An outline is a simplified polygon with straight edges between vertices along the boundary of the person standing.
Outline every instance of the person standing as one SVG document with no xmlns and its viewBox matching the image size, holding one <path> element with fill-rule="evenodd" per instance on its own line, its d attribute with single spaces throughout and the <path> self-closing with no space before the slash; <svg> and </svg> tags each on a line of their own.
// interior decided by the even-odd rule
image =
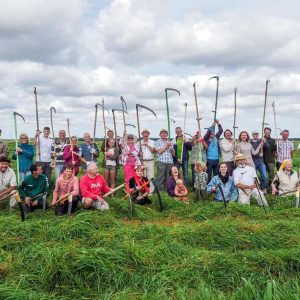
<svg viewBox="0 0 300 300">
<path fill-rule="evenodd" d="M 70 142 L 68 138 L 66 138 L 66 134 L 65 130 L 60 130 L 59 132 L 59 136 L 57 139 L 56 137 L 54 143 L 52 146 L 52 158 L 55 159 L 56 163 L 54 164 L 56 165 L 55 170 L 55 180 L 57 180 L 62 172 L 64 164 L 64 160 L 63 155 L 65 147 L 69 145 Z"/>
<path fill-rule="evenodd" d="M 233 175 L 234 183 L 238 190 L 239 195 L 238 202 L 243 205 L 250 205 L 250 200 L 251 196 L 255 198 L 258 204 L 261 205 L 268 206 L 267 202 L 262 191 L 258 189 L 255 183 L 257 179 L 257 175 L 255 170 L 253 167 L 246 164 L 247 161 L 245 156 L 242 154 L 237 154 L 235 160 L 237 164 L 237 168 L 233 171 Z"/>
<path fill-rule="evenodd" d="M 269 186 L 270 188 L 272 181 L 273 183 L 274 176 L 275 162 L 277 151 L 276 139 L 271 138 L 271 129 L 266 127 L 264 130 L 264 138 L 263 153 L 264 163 L 265 163 L 269 179 Z"/>
<path fill-rule="evenodd" d="M 167 130 L 161 128 L 160 133 L 160 139 L 155 142 L 155 147 L 157 154 L 158 158 L 157 167 L 157 178 L 159 189 L 162 191 L 166 189 L 166 181 L 169 176 L 171 169 L 173 165 L 173 155 L 175 155 L 175 152 L 171 142 L 167 140 L 168 132 Z"/>
<path fill-rule="evenodd" d="M 263 152 L 261 150 L 258 154 L 254 155 L 252 155 L 252 157 L 256 170 L 260 173 L 261 177 L 261 188 L 263 193 L 265 194 L 267 193 L 266 189 L 267 185 L 267 173 L 266 166 L 264 162 L 263 156 Z M 253 131 L 252 134 L 253 139 L 250 142 L 254 150 L 255 150 L 260 147 L 261 143 L 263 143 L 264 142 L 260 139 L 258 139 L 259 133 L 258 131 Z"/>
<path fill-rule="evenodd" d="M 42 136 L 40 130 L 36 132 L 34 143 L 37 147 L 36 148 L 36 162 L 41 166 L 43 173 L 47 178 L 50 185 L 51 181 L 51 176 L 52 172 L 51 161 L 52 163 L 51 151 L 53 144 L 53 139 L 49 137 L 50 133 L 50 128 L 48 127 L 44 127 L 43 131 L 43 135 Z M 39 142 L 39 147 L 38 145 Z M 40 154 L 39 152 L 40 149 Z"/>
<path fill-rule="evenodd" d="M 41 165 L 33 163 L 30 168 L 31 174 L 25 177 L 24 180 L 20 186 L 19 189 L 21 197 L 25 200 L 25 212 L 32 212 L 37 209 L 43 209 L 43 201 L 46 207 L 46 195 L 49 189 L 49 185 L 47 177 L 43 173 Z"/>
<path fill-rule="evenodd" d="M 76 177 L 79 172 L 79 165 L 81 160 L 81 158 L 84 163 L 84 160 L 79 156 L 79 149 L 77 145 L 77 138 L 76 136 L 72 136 L 71 138 L 70 145 L 67 145 L 64 149 L 63 157 L 64 159 L 64 165 L 68 164 L 72 164 L 74 168 L 74 174 Z"/>
<path fill-rule="evenodd" d="M 84 132 L 84 138 L 85 142 L 79 146 L 79 155 L 87 162 L 82 164 L 82 169 L 83 173 L 86 173 L 88 163 L 95 162 L 97 163 L 97 159 L 99 155 L 99 152 L 97 144 L 91 142 L 91 138 L 90 133 L 86 132 L 85 134 Z"/>
<path fill-rule="evenodd" d="M 232 137 L 232 133 L 231 130 L 227 129 L 226 129 L 224 133 L 224 138 L 219 142 L 220 150 L 221 150 L 222 162 L 224 162 L 226 164 L 227 168 L 227 171 L 231 177 L 233 172 L 234 166 L 234 158 L 236 145 L 235 141 Z"/>
<path fill-rule="evenodd" d="M 150 133 L 148 129 L 144 129 L 141 133 L 143 138 L 142 137 L 141 144 L 141 149 L 142 155 L 141 159 L 143 167 L 144 167 L 143 172 L 143 176 L 149 179 L 155 178 L 154 177 L 154 154 L 156 153 L 154 141 L 150 140 L 149 137 Z M 154 190 L 154 186 L 151 181 L 150 188 L 150 195 Z"/>
<path fill-rule="evenodd" d="M 124 177 L 126 183 L 128 184 L 129 180 L 134 176 L 135 172 L 135 166 L 141 165 L 141 162 L 139 157 L 140 153 L 140 149 L 137 143 L 137 139 L 134 135 L 131 134 L 125 135 L 121 143 L 121 148 L 122 150 L 120 158 L 120 164 L 123 165 Z"/>
<path fill-rule="evenodd" d="M 250 138 L 248 132 L 244 131 L 241 131 L 239 135 L 239 142 L 237 145 L 237 153 L 239 154 L 243 154 L 246 160 L 248 165 L 249 165 L 255 169 L 255 165 L 252 158 L 252 155 L 255 155 L 259 153 L 263 144 L 262 142 L 255 151 L 255 149 L 253 147 L 250 142 Z"/>
<path fill-rule="evenodd" d="M 219 159 L 220 153 L 218 141 L 223 131 L 222 127 L 218 120 L 214 122 L 213 122 L 212 126 L 208 129 L 206 135 L 205 133 L 204 139 L 207 145 L 207 167 L 208 181 L 210 181 L 212 177 L 212 172 L 215 176 L 219 174 Z M 215 128 L 216 124 L 218 127 L 218 131 L 215 135 Z"/>
<path fill-rule="evenodd" d="M 174 148 L 175 154 L 174 159 L 173 157 L 174 163 L 177 166 L 178 170 L 182 167 L 183 178 L 185 182 L 186 185 L 188 185 L 188 169 L 189 151 L 193 150 L 192 149 L 192 145 L 191 142 L 187 141 L 185 138 L 181 127 L 176 127 L 175 131 L 176 135 L 175 139 L 173 139 L 172 143 Z"/>
<path fill-rule="evenodd" d="M 12 157 L 15 161 L 16 160 L 18 155 L 19 161 L 19 167 L 20 183 L 24 180 L 25 176 L 30 175 L 30 166 L 32 165 L 33 161 L 34 154 L 34 150 L 33 146 L 29 144 L 29 139 L 27 134 L 25 133 L 21 133 L 20 136 L 20 143 L 16 149 L 15 149 Z"/>
<path fill-rule="evenodd" d="M 8 158 L 9 156 L 9 148 L 7 144 L 0 138 L 0 159 L 6 157 L 4 158 Z M 2 129 L 0 135 L 0 137 L 2 133 Z"/>
<path fill-rule="evenodd" d="M 192 138 L 191 142 L 192 146 L 191 157 L 191 161 L 192 181 L 194 186 L 195 184 L 195 176 L 196 178 L 195 169 L 196 165 L 198 162 L 202 162 L 205 166 L 205 170 L 206 168 L 207 160 L 206 155 L 207 145 L 201 135 L 201 132 L 197 131 L 195 135 Z"/>
<path fill-rule="evenodd" d="M 279 171 L 281 165 L 284 160 L 292 160 L 293 158 L 294 149 L 294 145 L 289 139 L 288 141 L 289 135 L 289 131 L 285 129 L 281 133 L 282 139 L 279 139 L 278 144 L 278 156 L 276 166 Z"/>
<path fill-rule="evenodd" d="M 8 196 L 10 199 L 10 206 L 11 208 L 15 207 L 16 203 L 15 194 L 17 185 L 15 172 L 14 172 L 12 168 L 9 167 L 10 161 L 7 157 L 1 157 L 0 160 L 0 198 Z"/>
</svg>

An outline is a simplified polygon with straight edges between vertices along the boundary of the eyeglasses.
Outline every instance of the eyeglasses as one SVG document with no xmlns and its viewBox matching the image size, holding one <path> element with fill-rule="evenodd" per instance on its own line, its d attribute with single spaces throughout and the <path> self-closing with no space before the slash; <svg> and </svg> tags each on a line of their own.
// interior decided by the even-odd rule
<svg viewBox="0 0 300 300">
<path fill-rule="evenodd" d="M 26 139 L 27 140 L 29 138 L 23 137 L 19 138 L 22 139 Z"/>
<path fill-rule="evenodd" d="M 133 140 L 135 138 L 131 137 L 126 138 L 129 140 Z"/>
</svg>

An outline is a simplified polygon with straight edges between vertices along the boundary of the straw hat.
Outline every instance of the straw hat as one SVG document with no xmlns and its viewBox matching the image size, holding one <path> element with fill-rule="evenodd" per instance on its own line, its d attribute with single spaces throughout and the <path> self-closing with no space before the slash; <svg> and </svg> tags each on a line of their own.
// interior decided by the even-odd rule
<svg viewBox="0 0 300 300">
<path fill-rule="evenodd" d="M 240 153 L 236 155 L 235 160 L 236 161 L 242 160 L 246 160 L 245 156 L 242 154 Z"/>
</svg>

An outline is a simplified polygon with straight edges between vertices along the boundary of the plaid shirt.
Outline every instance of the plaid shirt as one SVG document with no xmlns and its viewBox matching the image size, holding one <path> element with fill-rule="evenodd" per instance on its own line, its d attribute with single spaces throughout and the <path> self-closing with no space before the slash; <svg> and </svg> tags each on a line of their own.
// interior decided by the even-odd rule
<svg viewBox="0 0 300 300">
<path fill-rule="evenodd" d="M 278 160 L 281 164 L 285 159 L 291 160 L 291 151 L 295 150 L 294 149 L 294 146 L 292 142 L 288 140 L 285 141 L 281 139 L 278 142 Z"/>
<path fill-rule="evenodd" d="M 168 150 L 166 150 L 160 154 L 157 154 L 158 160 L 159 161 L 164 163 L 168 163 L 173 164 L 172 150 L 166 149 Z M 164 140 L 160 139 L 155 142 L 155 149 L 157 150 L 165 147 L 167 140 L 163 141 Z M 171 145 L 172 149 L 174 148 Z"/>
</svg>

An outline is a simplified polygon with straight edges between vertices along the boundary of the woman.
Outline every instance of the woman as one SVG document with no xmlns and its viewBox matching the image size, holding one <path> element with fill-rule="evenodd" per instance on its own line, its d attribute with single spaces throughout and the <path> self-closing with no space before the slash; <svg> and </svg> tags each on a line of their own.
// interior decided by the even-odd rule
<svg viewBox="0 0 300 300">
<path fill-rule="evenodd" d="M 18 146 L 15 150 L 12 157 L 15 161 L 16 160 L 18 155 L 19 161 L 19 165 L 20 183 L 24 181 L 25 176 L 29 175 L 31 174 L 30 170 L 30 166 L 33 164 L 34 150 L 33 145 L 29 145 L 29 139 L 27 134 L 25 133 L 21 133 L 20 136 L 20 142 Z"/>
<path fill-rule="evenodd" d="M 55 213 L 58 215 L 62 215 L 67 213 L 68 207 L 68 196 L 72 198 L 72 206 L 71 213 L 75 212 L 79 199 L 80 201 L 79 192 L 79 184 L 78 179 L 73 173 L 73 164 L 66 164 L 63 168 L 62 174 L 59 177 L 56 182 L 54 191 L 53 192 L 53 196 L 52 205 L 59 199 L 66 200 L 62 203 L 58 203 L 57 208 L 56 206 Z"/>
<path fill-rule="evenodd" d="M 298 176 L 296 172 L 292 170 L 293 165 L 291 161 L 289 160 L 284 160 L 281 165 L 279 170 L 275 176 L 273 181 L 271 185 L 272 189 L 272 195 L 274 195 L 278 192 L 279 196 L 288 196 L 295 193 L 299 186 L 299 180 Z"/>
<path fill-rule="evenodd" d="M 104 176 L 106 181 L 110 188 L 114 189 L 115 187 L 115 179 L 116 175 L 117 161 L 119 157 L 119 152 L 117 148 L 115 146 L 115 140 L 111 137 L 108 141 L 108 146 L 104 155 L 102 166 L 104 169 Z"/>
<path fill-rule="evenodd" d="M 255 169 L 255 165 L 252 158 L 252 155 L 257 155 L 261 150 L 262 145 L 263 147 L 263 142 L 258 146 L 256 150 L 255 150 L 249 141 L 250 139 L 249 135 L 246 131 L 242 131 L 239 135 L 239 142 L 237 145 L 237 153 L 243 154 L 248 162 L 246 163 Z"/>
<path fill-rule="evenodd" d="M 147 178 L 143 176 L 144 167 L 141 164 L 140 166 L 136 166 L 135 169 L 134 175 L 129 181 L 129 193 L 133 193 L 131 197 L 134 202 L 141 205 L 150 204 L 152 203 L 148 196 L 150 192 L 150 183 L 148 183 L 148 179 Z M 137 192 L 133 192 L 137 190 L 140 190 Z"/>
<path fill-rule="evenodd" d="M 168 195 L 172 197 L 179 197 L 182 195 L 178 195 L 175 193 L 176 185 L 176 181 L 179 179 L 181 179 L 180 176 L 178 169 L 176 166 L 173 166 L 171 169 L 171 174 L 167 179 L 166 183 L 167 191 Z"/>
<path fill-rule="evenodd" d="M 77 138 L 76 136 L 72 136 L 70 145 L 66 146 L 64 149 L 63 156 L 65 163 L 65 165 L 70 164 L 72 164 L 74 168 L 73 172 L 76 177 L 79 171 L 79 165 L 81 160 L 79 154 L 79 149 L 77 146 Z"/>
<path fill-rule="evenodd" d="M 236 201 L 238 197 L 238 192 L 234 184 L 233 178 L 229 174 L 228 170 L 227 165 L 225 162 L 221 162 L 219 166 L 219 175 L 214 176 L 209 183 L 207 187 L 207 192 L 212 193 L 210 192 L 215 192 L 215 201 L 224 201 L 221 191 L 222 189 L 224 196 L 226 202 L 231 201 Z"/>
<path fill-rule="evenodd" d="M 198 161 L 203 162 L 206 166 L 207 160 L 206 155 L 207 145 L 206 143 L 199 132 L 198 130 L 195 135 L 193 137 L 191 141 L 192 145 L 191 160 L 192 182 L 194 185 L 195 179 L 195 166 Z"/>
<path fill-rule="evenodd" d="M 141 162 L 139 158 L 140 150 L 139 146 L 136 144 L 137 138 L 130 134 L 128 135 L 124 135 L 123 141 L 121 141 L 121 151 L 120 162 L 123 166 L 125 181 L 128 185 L 129 180 L 133 177 L 134 177 L 135 171 L 135 166 L 141 165 Z"/>
</svg>

